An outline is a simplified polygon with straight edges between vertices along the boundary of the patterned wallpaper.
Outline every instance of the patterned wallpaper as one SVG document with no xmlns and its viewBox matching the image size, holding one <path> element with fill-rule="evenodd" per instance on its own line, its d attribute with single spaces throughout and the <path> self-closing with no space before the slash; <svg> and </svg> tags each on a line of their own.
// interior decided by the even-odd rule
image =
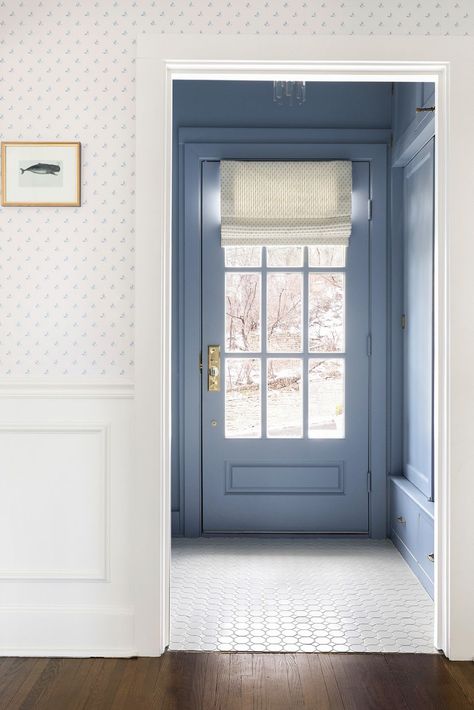
<svg viewBox="0 0 474 710">
<path fill-rule="evenodd" d="M 80 140 L 83 145 L 83 206 L 79 208 L 4 208 L 0 213 L 0 376 L 47 375 L 130 377 L 133 373 L 133 336 L 135 136 L 135 42 L 138 32 L 156 32 L 312 34 L 472 34 L 474 27 L 469 0 L 411 1 L 377 0 L 334 2 L 283 0 L 173 1 L 125 0 L 0 0 L 0 127 L 2 139 Z"/>
</svg>

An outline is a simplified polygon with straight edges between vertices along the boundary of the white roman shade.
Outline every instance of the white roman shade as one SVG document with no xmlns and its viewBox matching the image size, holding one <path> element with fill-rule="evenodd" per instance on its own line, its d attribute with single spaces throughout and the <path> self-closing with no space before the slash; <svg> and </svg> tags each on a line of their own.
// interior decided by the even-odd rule
<svg viewBox="0 0 474 710">
<path fill-rule="evenodd" d="M 352 161 L 221 161 L 221 246 L 272 245 L 276 246 L 305 245 L 348 245 L 351 229 L 352 195 Z"/>
</svg>

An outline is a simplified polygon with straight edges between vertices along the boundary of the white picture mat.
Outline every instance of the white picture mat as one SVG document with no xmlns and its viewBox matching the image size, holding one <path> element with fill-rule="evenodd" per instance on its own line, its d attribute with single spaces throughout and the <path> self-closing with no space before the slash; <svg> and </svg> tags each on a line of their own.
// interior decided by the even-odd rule
<svg viewBox="0 0 474 710">
<path fill-rule="evenodd" d="M 77 144 L 63 145 L 45 145 L 23 144 L 21 145 L 7 145 L 5 149 L 5 198 L 6 202 L 31 203 L 73 203 L 77 201 L 78 193 L 78 173 L 77 166 L 78 148 Z M 56 188 L 46 187 L 28 187 L 19 185 L 20 169 L 20 161 L 31 161 L 32 165 L 36 163 L 62 163 L 64 173 L 62 186 Z"/>
</svg>

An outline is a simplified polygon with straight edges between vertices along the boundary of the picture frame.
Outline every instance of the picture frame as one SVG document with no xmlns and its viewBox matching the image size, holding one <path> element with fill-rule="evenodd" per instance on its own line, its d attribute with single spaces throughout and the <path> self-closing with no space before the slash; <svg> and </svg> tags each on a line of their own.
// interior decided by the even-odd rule
<svg viewBox="0 0 474 710">
<path fill-rule="evenodd" d="M 81 205 L 81 142 L 13 141 L 1 142 L 1 160 L 2 188 L 1 203 L 3 207 L 16 206 L 73 207 Z"/>
</svg>

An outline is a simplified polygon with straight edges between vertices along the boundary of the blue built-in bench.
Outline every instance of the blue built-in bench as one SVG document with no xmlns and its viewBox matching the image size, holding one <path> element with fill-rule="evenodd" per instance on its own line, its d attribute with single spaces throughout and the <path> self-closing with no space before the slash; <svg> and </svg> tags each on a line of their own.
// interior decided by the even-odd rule
<svg viewBox="0 0 474 710">
<path fill-rule="evenodd" d="M 390 476 L 390 534 L 393 542 L 432 598 L 433 597 L 434 577 L 434 504 L 430 501 L 409 481 L 403 476 Z"/>
</svg>

